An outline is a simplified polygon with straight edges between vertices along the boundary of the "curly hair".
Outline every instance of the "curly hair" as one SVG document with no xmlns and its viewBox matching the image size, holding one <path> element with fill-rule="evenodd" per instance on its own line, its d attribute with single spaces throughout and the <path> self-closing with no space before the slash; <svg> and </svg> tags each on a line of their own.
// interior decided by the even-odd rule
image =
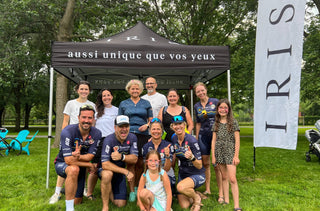
<svg viewBox="0 0 320 211">
<path fill-rule="evenodd" d="M 134 79 L 130 80 L 126 85 L 125 89 L 129 94 L 129 89 L 130 89 L 132 85 L 138 85 L 141 92 L 141 94 L 144 89 L 143 84 L 140 80 Z"/>
</svg>

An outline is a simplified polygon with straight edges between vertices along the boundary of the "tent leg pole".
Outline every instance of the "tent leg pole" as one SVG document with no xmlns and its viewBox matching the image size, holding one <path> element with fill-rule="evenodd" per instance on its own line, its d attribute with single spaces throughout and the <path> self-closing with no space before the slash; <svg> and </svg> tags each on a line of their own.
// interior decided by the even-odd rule
<svg viewBox="0 0 320 211">
<path fill-rule="evenodd" d="M 54 68 L 50 67 L 50 82 L 49 105 L 49 109 L 48 116 L 49 114 L 48 123 L 48 146 L 47 163 L 47 167 L 46 184 L 46 189 L 50 188 L 49 187 L 49 180 L 50 162 L 51 145 L 52 131 L 52 116 L 53 98 L 53 73 L 54 75 L 53 69 Z"/>
<path fill-rule="evenodd" d="M 256 147 L 254 147 L 253 154 L 253 171 L 255 171 L 256 157 Z"/>
<path fill-rule="evenodd" d="M 227 72 L 227 79 L 228 93 L 228 99 L 231 105 L 231 88 L 230 73 L 230 69 L 228 69 Z"/>
</svg>

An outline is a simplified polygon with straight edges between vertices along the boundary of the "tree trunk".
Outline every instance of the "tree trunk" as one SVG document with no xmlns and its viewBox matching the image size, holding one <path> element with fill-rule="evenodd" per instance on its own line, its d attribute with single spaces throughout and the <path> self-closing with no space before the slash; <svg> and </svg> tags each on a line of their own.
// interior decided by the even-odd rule
<svg viewBox="0 0 320 211">
<path fill-rule="evenodd" d="M 15 131 L 20 131 L 20 127 L 21 115 L 21 110 L 20 97 L 16 96 L 17 97 L 17 101 L 14 103 L 15 111 Z"/>
<path fill-rule="evenodd" d="M 6 107 L 1 107 L 0 110 L 0 127 L 2 127 L 3 123 L 3 116 L 5 108 Z"/>
<path fill-rule="evenodd" d="M 25 106 L 25 116 L 24 125 L 24 129 L 29 129 L 29 124 L 30 114 L 32 107 L 32 106 L 26 103 Z"/>
<path fill-rule="evenodd" d="M 63 116 L 63 110 L 65 105 L 67 101 L 67 88 L 68 82 L 67 78 L 66 78 L 60 74 L 57 74 L 56 87 L 56 121 L 55 136 L 55 140 L 51 147 L 53 148 L 57 148 L 59 146 L 60 142 L 60 136 L 62 128 Z M 65 42 L 70 41 L 71 36 L 73 32 L 73 16 L 75 4 L 75 0 L 68 0 L 67 6 L 63 17 L 60 22 L 58 36 L 57 35 L 58 41 L 62 41 Z"/>
</svg>

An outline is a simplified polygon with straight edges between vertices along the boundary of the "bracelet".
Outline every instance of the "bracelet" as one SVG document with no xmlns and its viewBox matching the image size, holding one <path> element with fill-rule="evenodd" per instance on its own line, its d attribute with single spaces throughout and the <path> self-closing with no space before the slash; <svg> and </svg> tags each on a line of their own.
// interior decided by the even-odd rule
<svg viewBox="0 0 320 211">
<path fill-rule="evenodd" d="M 127 178 L 129 174 L 129 169 L 128 172 L 126 176 Z"/>
<path fill-rule="evenodd" d="M 125 159 L 125 155 L 123 153 L 122 156 L 121 160 L 124 161 Z"/>
</svg>

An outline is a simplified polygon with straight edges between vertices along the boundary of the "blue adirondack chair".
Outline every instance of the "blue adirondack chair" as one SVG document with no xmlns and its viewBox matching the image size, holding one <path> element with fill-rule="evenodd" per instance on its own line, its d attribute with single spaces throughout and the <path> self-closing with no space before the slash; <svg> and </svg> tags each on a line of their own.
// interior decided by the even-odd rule
<svg viewBox="0 0 320 211">
<path fill-rule="evenodd" d="M 29 133 L 29 131 L 27 130 L 21 130 L 18 134 L 18 135 L 16 138 L 12 138 L 12 140 L 9 145 L 9 149 L 6 150 L 6 155 L 10 154 L 9 153 L 10 149 L 19 150 L 19 154 L 18 152 L 19 155 L 20 153 L 21 152 L 23 148 L 22 147 L 22 142 L 24 142 L 26 140 Z M 10 143 L 8 141 L 6 142 Z M 10 140 L 8 139 L 7 139 L 6 140 Z"/>
<path fill-rule="evenodd" d="M 6 134 L 7 136 L 8 130 L 6 128 L 0 128 L 0 138 L 5 138 Z"/>
<path fill-rule="evenodd" d="M 26 139 L 28 138 L 22 139 L 19 140 L 18 137 L 16 138 L 21 144 L 22 145 L 20 146 L 15 143 L 17 142 L 13 142 L 12 146 L 10 142 L 10 144 L 12 148 L 16 150 L 16 149 L 19 150 L 20 150 L 20 149 L 22 146 L 22 151 L 24 151 L 28 154 L 26 155 L 30 155 L 29 148 L 30 143 L 31 143 L 37 134 L 38 134 L 39 130 L 38 129 L 31 139 Z"/>
<path fill-rule="evenodd" d="M 7 142 L 5 140 L 5 136 L 7 135 L 8 131 L 6 128 L 0 128 L 0 156 L 5 156 L 2 153 L 2 151 L 7 151 L 9 146 Z"/>
</svg>

